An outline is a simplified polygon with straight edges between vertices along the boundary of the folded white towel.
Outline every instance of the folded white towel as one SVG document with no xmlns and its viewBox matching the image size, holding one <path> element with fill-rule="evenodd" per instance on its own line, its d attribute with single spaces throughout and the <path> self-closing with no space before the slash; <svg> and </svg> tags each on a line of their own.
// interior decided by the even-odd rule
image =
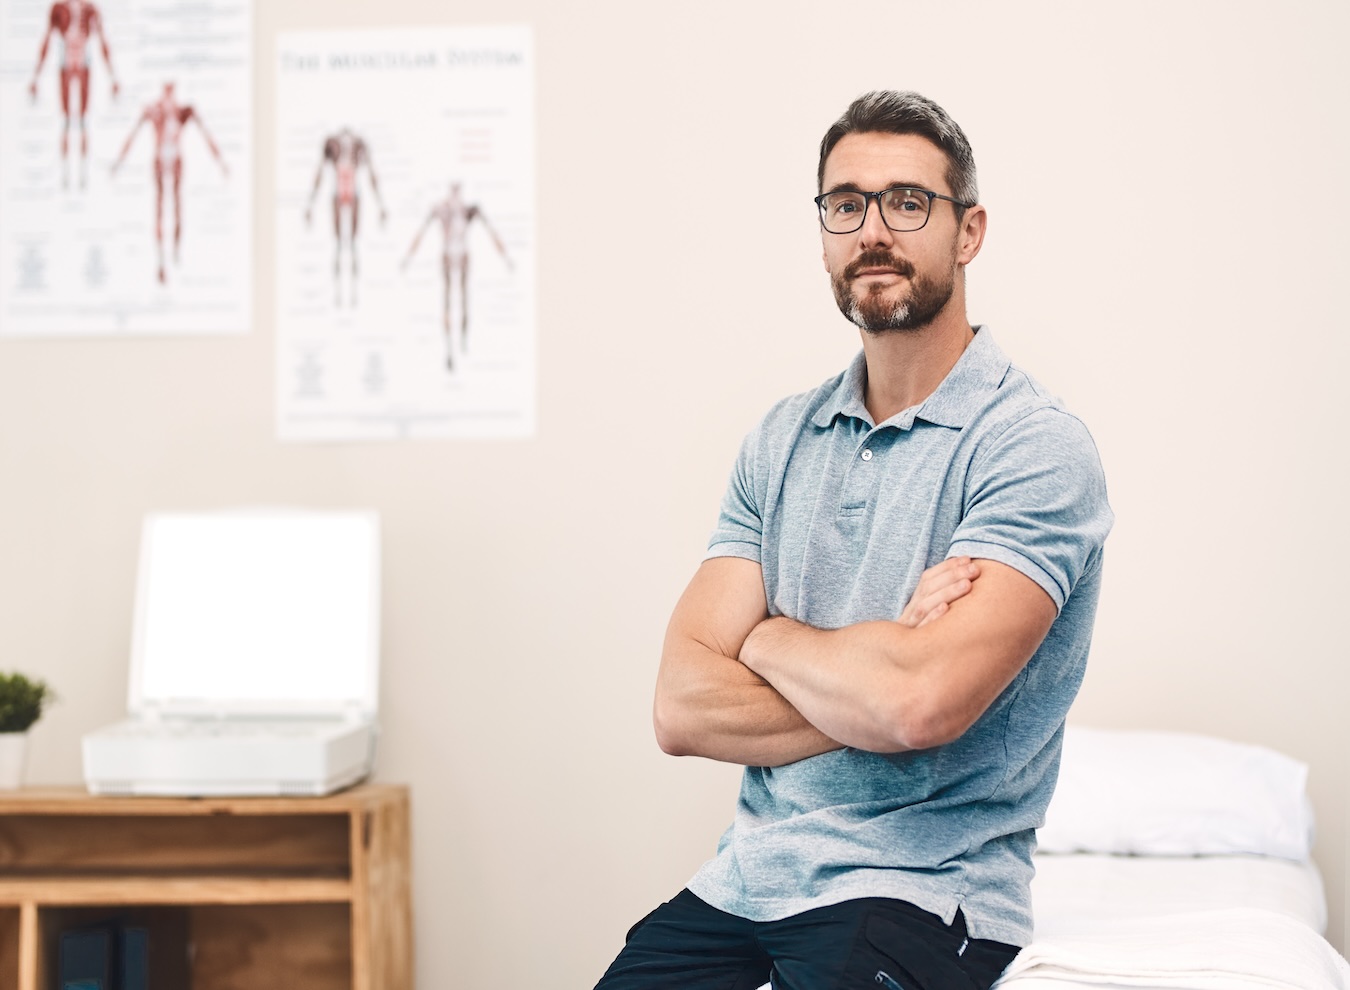
<svg viewBox="0 0 1350 990">
<path fill-rule="evenodd" d="M 1240 908 L 1120 920 L 1107 929 L 1039 939 L 1022 950 L 995 986 L 1001 990 L 1063 990 L 1067 987 L 1120 990 L 1350 990 L 1350 965 L 1315 931 L 1284 914 L 1258 909 Z"/>
</svg>

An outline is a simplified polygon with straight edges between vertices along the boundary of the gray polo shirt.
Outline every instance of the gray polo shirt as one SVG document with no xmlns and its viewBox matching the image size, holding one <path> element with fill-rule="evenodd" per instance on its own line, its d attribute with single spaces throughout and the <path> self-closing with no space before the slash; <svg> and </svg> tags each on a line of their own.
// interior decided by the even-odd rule
<svg viewBox="0 0 1350 990">
<path fill-rule="evenodd" d="M 972 936 L 1023 946 L 1031 939 L 1031 856 L 1057 774 L 1064 718 L 1082 680 L 1100 586 L 1102 546 L 1113 521 L 1096 448 L 1085 426 L 1003 355 L 987 329 L 980 328 L 952 371 L 924 402 L 874 426 L 863 403 L 866 363 L 861 352 L 843 374 L 776 405 L 743 443 L 707 556 L 738 556 L 761 563 L 770 610 L 827 630 L 867 620 L 897 619 L 924 570 L 948 556 L 967 555 L 1006 563 L 1039 584 L 1059 610 L 1046 639 L 1023 670 L 965 734 L 948 745 L 895 755 L 846 748 L 778 768 L 746 767 L 734 822 L 689 885 L 694 894 L 722 910 L 756 921 L 773 920 L 848 899 L 879 895 L 908 901 L 951 922 L 961 907 Z"/>
</svg>

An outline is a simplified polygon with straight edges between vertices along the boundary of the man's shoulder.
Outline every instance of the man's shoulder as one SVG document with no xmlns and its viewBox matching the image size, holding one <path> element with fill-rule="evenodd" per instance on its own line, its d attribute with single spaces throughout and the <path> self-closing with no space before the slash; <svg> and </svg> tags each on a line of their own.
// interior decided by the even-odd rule
<svg viewBox="0 0 1350 990">
<path fill-rule="evenodd" d="M 1010 365 L 1004 380 L 964 428 L 968 470 L 978 475 L 1009 470 L 1035 470 L 1066 471 L 1097 479 L 1102 477 L 1101 459 L 1095 440 L 1085 422 L 1058 397 L 1017 365 Z"/>
<path fill-rule="evenodd" d="M 1086 433 L 1087 429 L 1081 418 L 1072 412 L 1061 397 L 1047 388 L 1037 379 L 1017 364 L 1011 362 L 998 386 L 989 392 L 986 399 L 975 412 L 967 427 L 968 432 L 984 437 L 995 436 L 1015 427 L 1038 427 L 1053 432 Z"/>
<path fill-rule="evenodd" d="M 848 372 L 846 368 L 813 388 L 786 396 L 772 405 L 762 418 L 759 425 L 760 432 L 776 435 L 795 435 L 806 424 L 823 412 L 832 414 L 835 409 L 842 406 L 842 392 Z"/>
</svg>

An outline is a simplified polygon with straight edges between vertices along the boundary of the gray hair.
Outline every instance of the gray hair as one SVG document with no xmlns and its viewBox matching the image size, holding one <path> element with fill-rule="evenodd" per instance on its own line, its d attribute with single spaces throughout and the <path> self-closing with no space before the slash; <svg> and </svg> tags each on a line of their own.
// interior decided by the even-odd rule
<svg viewBox="0 0 1350 990">
<path fill-rule="evenodd" d="M 818 170 L 818 192 L 823 192 L 823 175 L 827 156 L 846 134 L 876 132 L 919 135 L 933 142 L 945 153 L 948 163 L 945 177 L 955 198 L 969 204 L 978 203 L 978 191 L 973 153 L 964 132 L 940 105 L 919 94 L 909 91 L 872 91 L 857 98 L 828 130 L 821 142 Z"/>
</svg>

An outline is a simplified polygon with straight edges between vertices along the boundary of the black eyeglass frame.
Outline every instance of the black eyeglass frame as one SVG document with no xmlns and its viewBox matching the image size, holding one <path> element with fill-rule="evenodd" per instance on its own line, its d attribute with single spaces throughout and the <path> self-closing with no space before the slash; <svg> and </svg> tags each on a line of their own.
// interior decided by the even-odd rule
<svg viewBox="0 0 1350 990">
<path fill-rule="evenodd" d="M 812 200 L 817 206 L 820 223 L 825 232 L 835 234 L 850 234 L 860 230 L 865 223 L 867 213 L 872 200 L 876 200 L 883 224 L 891 231 L 899 233 L 915 232 L 924 228 L 932 214 L 932 203 L 934 199 L 946 200 L 966 210 L 974 207 L 976 203 L 968 203 L 949 196 L 919 187 L 901 185 L 873 192 L 850 189 L 838 189 L 819 195 Z M 928 196 L 928 206 L 922 225 L 912 228 L 895 228 L 887 222 L 885 212 L 880 203 L 880 197 L 898 190 L 903 190 Z M 864 208 L 859 215 L 859 221 L 856 227 L 843 231 L 830 230 L 825 221 L 825 198 L 840 193 L 848 193 L 864 197 Z"/>
</svg>

